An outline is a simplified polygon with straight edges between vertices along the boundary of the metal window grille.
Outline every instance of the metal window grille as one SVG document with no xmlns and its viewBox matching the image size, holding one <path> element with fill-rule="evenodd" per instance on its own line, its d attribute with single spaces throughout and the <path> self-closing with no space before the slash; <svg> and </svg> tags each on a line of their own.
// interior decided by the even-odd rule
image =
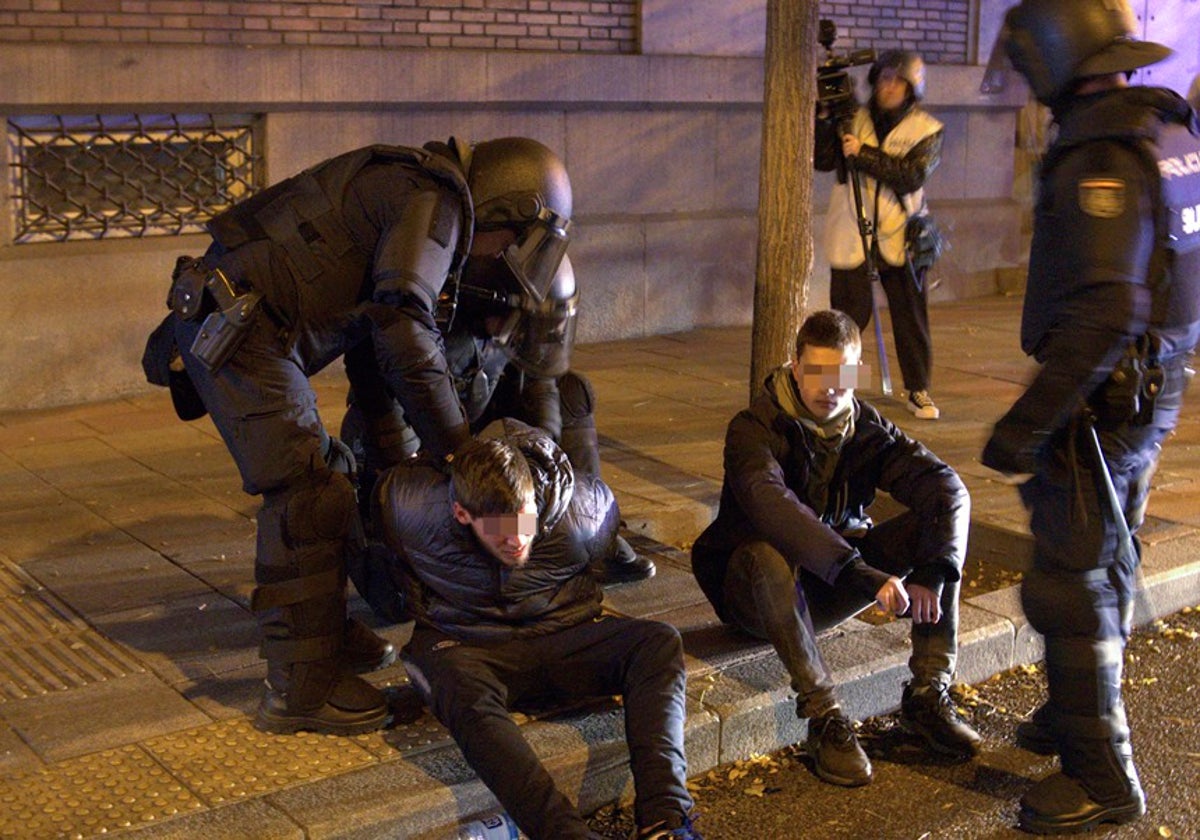
<svg viewBox="0 0 1200 840">
<path fill-rule="evenodd" d="M 169 115 L 22 116 L 8 119 L 15 243 L 164 235 L 201 232 L 206 221 L 260 188 L 263 175 L 255 118 L 247 115 Z"/>
</svg>

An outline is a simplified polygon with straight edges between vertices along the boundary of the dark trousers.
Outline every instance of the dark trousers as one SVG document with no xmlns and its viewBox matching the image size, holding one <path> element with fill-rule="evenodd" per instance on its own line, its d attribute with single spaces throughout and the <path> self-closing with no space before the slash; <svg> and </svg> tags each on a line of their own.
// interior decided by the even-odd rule
<svg viewBox="0 0 1200 840">
<path fill-rule="evenodd" d="M 418 626 L 403 656 L 415 684 L 426 696 L 434 715 L 449 729 L 467 761 L 531 840 L 565 840 L 588 837 L 588 827 L 576 808 L 556 786 L 508 712 L 527 703 L 560 702 L 617 695 L 623 696 L 626 736 L 635 788 L 635 819 L 641 828 L 663 822 L 676 826 L 693 806 L 686 787 L 686 763 L 683 744 L 686 675 L 678 630 L 659 622 L 611 616 L 603 616 L 557 632 L 493 645 L 461 643 L 434 629 Z"/>
<path fill-rule="evenodd" d="M 1032 626 L 1045 637 L 1049 700 L 1046 711 L 1056 733 L 1064 774 L 1083 783 L 1097 800 L 1123 796 L 1128 772 L 1129 730 L 1121 695 L 1123 654 L 1131 629 L 1141 551 L 1135 534 L 1142 523 L 1160 444 L 1169 429 L 1152 425 L 1100 430 L 1099 439 L 1115 495 L 1115 505 L 1105 490 L 1089 429 L 1077 419 L 1068 433 L 1060 435 L 1048 464 L 1020 489 L 1030 513 L 1034 545 L 1034 568 L 1024 576 L 1021 591 L 1023 608 Z M 1129 552 L 1123 548 L 1116 517 L 1122 517 L 1133 537 Z M 1172 387 L 1159 400 L 1180 399 L 1180 388 Z"/>
<path fill-rule="evenodd" d="M 916 283 L 906 266 L 891 266 L 877 257 L 876 263 L 880 271 L 880 281 L 886 294 L 893 330 L 895 346 L 905 389 L 912 391 L 927 390 L 930 385 L 932 350 L 928 316 L 927 293 L 924 282 Z M 872 316 L 872 288 L 864 265 L 854 269 L 831 269 L 830 300 L 831 308 L 846 312 L 864 334 Z"/>
<path fill-rule="evenodd" d="M 263 633 L 262 656 L 268 660 L 270 682 L 279 690 L 287 689 L 291 704 L 321 705 L 325 700 L 341 646 L 345 621 L 345 553 L 355 506 L 355 490 L 346 476 L 329 469 L 322 451 L 328 438 L 317 410 L 316 397 L 298 352 L 285 346 L 271 320 L 259 314 L 238 351 L 214 374 L 201 365 L 189 351 L 201 322 L 176 320 L 175 333 L 188 373 L 238 467 L 246 493 L 264 497 L 257 515 L 256 584 L 252 605 Z M 307 670 L 282 671 L 298 663 L 317 663 Z"/>
<path fill-rule="evenodd" d="M 731 557 L 724 587 L 724 603 L 735 624 L 753 636 L 771 641 L 788 673 L 797 696 L 797 713 L 804 718 L 817 716 L 838 706 L 831 677 L 817 646 L 815 635 L 845 621 L 873 603 L 854 591 L 836 588 L 802 570 L 793 570 L 779 552 L 762 540 L 743 544 Z M 959 582 L 946 582 L 941 593 L 942 619 L 936 624 L 913 624 L 912 629 L 913 652 L 908 663 L 916 684 L 950 684 L 957 658 L 958 602 Z M 911 572 L 920 521 L 914 514 L 906 513 L 875 526 L 861 538 L 852 540 L 869 565 L 901 578 Z"/>
</svg>

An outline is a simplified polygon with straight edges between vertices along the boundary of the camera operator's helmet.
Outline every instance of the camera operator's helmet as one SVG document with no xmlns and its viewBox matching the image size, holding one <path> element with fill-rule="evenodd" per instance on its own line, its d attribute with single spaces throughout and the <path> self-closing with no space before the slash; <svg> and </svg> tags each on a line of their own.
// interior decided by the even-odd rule
<svg viewBox="0 0 1200 840">
<path fill-rule="evenodd" d="M 542 292 L 548 288 L 566 251 L 572 206 L 572 192 L 565 166 L 551 150 L 533 139 L 521 137 L 509 137 L 480 142 L 471 148 L 467 179 L 474 209 L 476 231 L 510 229 L 517 235 L 517 241 L 505 252 L 505 260 L 521 283 Z"/>
<path fill-rule="evenodd" d="M 914 52 L 899 50 L 889 50 L 880 54 L 868 72 L 867 83 L 873 87 L 884 69 L 894 69 L 909 85 L 913 96 L 918 102 L 924 98 L 926 89 L 926 76 L 924 60 Z"/>
<path fill-rule="evenodd" d="M 1039 102 L 1051 107 L 1070 91 L 1074 82 L 1088 77 L 1135 70 L 1162 60 L 1172 53 L 1166 46 L 1152 42 L 1135 40 L 1135 19 L 1127 0 L 1025 0 L 1007 12 L 1003 36 L 1007 54 L 1013 65 L 1026 79 Z"/>
</svg>

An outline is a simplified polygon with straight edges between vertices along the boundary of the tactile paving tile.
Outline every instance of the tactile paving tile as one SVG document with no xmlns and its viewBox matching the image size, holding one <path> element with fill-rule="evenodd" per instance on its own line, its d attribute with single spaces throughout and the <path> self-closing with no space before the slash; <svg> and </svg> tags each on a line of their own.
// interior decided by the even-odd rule
<svg viewBox="0 0 1200 840">
<path fill-rule="evenodd" d="M 363 746 L 383 759 L 398 758 L 406 758 L 432 749 L 455 744 L 448 730 L 428 710 L 424 710 L 417 718 L 410 719 L 382 732 L 380 737 L 371 740 Z"/>
<path fill-rule="evenodd" d="M 142 745 L 176 776 L 183 781 L 207 804 L 215 805 L 268 794 L 290 786 L 313 781 L 377 762 L 375 756 L 350 739 L 305 732 L 294 735 L 272 735 L 255 730 L 248 719 L 234 719 L 146 740 Z"/>
<path fill-rule="evenodd" d="M 43 840 L 54 838 L 92 838 L 126 828 L 143 826 L 180 814 L 203 809 L 204 805 L 184 784 L 138 747 L 127 746 L 59 762 L 48 769 L 0 780 L 0 838 L 37 838 Z"/>
<path fill-rule="evenodd" d="M 144 671 L 144 667 L 119 647 L 91 629 L 54 596 L 16 565 L 0 557 L 0 703 L 64 690 Z"/>
</svg>

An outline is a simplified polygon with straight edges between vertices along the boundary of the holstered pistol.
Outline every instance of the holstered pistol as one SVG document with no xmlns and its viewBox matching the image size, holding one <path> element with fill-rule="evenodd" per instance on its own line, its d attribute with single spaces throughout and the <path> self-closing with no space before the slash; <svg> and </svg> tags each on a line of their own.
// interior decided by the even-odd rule
<svg viewBox="0 0 1200 840">
<path fill-rule="evenodd" d="M 217 306 L 204 320 L 191 348 L 191 353 L 211 372 L 216 372 L 237 350 L 248 335 L 262 299 L 261 293 L 251 290 L 239 292 L 220 269 L 213 269 L 205 278 L 205 288 Z"/>
</svg>

